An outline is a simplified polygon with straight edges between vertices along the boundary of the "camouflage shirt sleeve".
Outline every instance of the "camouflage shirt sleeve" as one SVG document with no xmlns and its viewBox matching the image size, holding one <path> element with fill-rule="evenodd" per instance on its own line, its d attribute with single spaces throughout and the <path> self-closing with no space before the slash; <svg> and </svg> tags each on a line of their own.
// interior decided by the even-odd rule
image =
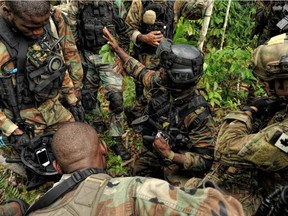
<svg viewBox="0 0 288 216">
<path fill-rule="evenodd" d="M 68 10 L 68 16 L 70 24 L 70 27 L 72 31 L 75 41 L 76 41 L 76 43 L 79 38 L 78 39 L 77 26 L 77 17 L 79 9 L 79 1 L 77 0 L 72 0 L 69 5 Z"/>
<path fill-rule="evenodd" d="M 137 45 L 136 40 L 137 36 L 142 33 L 138 30 L 141 29 L 142 11 L 142 0 L 133 0 L 131 4 L 130 8 L 126 17 L 125 22 L 126 22 L 128 26 L 127 33 L 133 43 Z"/>
<path fill-rule="evenodd" d="M 149 91 L 151 89 L 155 86 L 156 83 L 159 83 L 160 76 L 160 72 L 159 71 L 149 70 L 141 63 L 137 60 L 132 57 L 125 62 L 123 66 L 127 74 L 128 74 L 138 81 L 142 82 L 143 85 L 145 89 Z"/>
<path fill-rule="evenodd" d="M 83 78 L 83 71 L 81 63 L 81 59 L 77 49 L 75 41 L 71 30 L 68 21 L 67 17 L 63 17 L 65 16 L 60 10 L 55 8 L 54 15 L 56 22 L 59 38 L 63 36 L 64 36 L 64 39 L 60 42 L 61 44 L 62 49 L 65 61 L 68 66 L 68 70 L 73 83 L 76 90 L 80 90 L 83 86 L 82 82 Z"/>
<path fill-rule="evenodd" d="M 216 144 L 215 155 L 222 163 L 232 166 L 236 166 L 240 164 L 242 167 L 255 168 L 255 166 L 258 168 L 268 172 L 273 172 L 287 169 L 288 165 L 288 158 L 286 153 L 275 146 L 277 139 L 273 139 L 277 134 L 287 136 L 288 134 L 288 125 L 287 120 L 280 123 L 275 123 L 268 126 L 257 133 L 253 134 L 248 133 L 252 126 L 253 119 L 251 113 L 242 111 L 235 111 L 228 114 L 225 118 L 223 125 L 221 126 Z"/>
<path fill-rule="evenodd" d="M 74 105 L 76 104 L 78 100 L 76 96 L 75 95 L 74 90 L 74 86 L 69 74 L 67 70 L 65 73 L 64 79 L 62 83 L 62 87 L 61 89 L 64 96 L 67 101 L 70 105 Z"/>
<path fill-rule="evenodd" d="M 213 188 L 197 189 L 191 189 L 191 190 L 175 187 L 164 181 L 159 179 L 139 177 L 128 177 L 124 178 L 114 178 L 109 182 L 104 191 L 99 204 L 102 215 L 110 215 L 111 212 L 122 212 L 123 215 L 211 215 L 212 211 L 216 216 L 225 208 L 226 215 L 244 215 L 241 205 L 237 200 L 229 196 L 224 195 L 219 191 Z M 124 205 L 126 210 L 123 211 Z"/>
</svg>

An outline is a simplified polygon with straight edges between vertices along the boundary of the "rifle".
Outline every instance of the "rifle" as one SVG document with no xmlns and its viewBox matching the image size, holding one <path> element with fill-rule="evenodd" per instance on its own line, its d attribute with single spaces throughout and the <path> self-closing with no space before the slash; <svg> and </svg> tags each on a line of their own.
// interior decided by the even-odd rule
<svg viewBox="0 0 288 216">
<path fill-rule="evenodd" d="M 265 198 L 262 202 L 254 216 L 287 216 L 288 214 L 288 186 L 284 186 L 276 190 Z"/>
<path fill-rule="evenodd" d="M 252 127 L 250 133 L 256 133 L 260 131 L 262 129 L 266 127 L 268 123 L 275 114 L 275 113 L 280 111 L 282 110 L 286 110 L 286 108 L 287 104 L 281 100 L 277 100 L 269 99 L 267 96 L 267 105 L 264 111 L 255 116 Z M 281 114 L 280 112 L 278 118 L 282 118 L 280 117 Z M 281 121 L 280 119 L 278 120 Z"/>
<path fill-rule="evenodd" d="M 14 117 L 13 122 L 15 122 L 22 131 L 28 135 L 30 139 L 27 145 L 22 145 L 20 146 L 15 143 L 17 139 L 8 139 L 4 136 L 1 136 L 0 142 L 2 146 L 9 145 L 13 147 L 19 154 L 19 158 L 6 158 L 6 163 L 21 163 L 25 166 L 28 179 L 27 186 L 27 190 L 31 190 L 41 185 L 50 179 L 55 179 L 58 175 L 51 162 L 54 160 L 54 155 L 51 149 L 52 133 L 43 134 L 35 137 L 34 129 L 34 125 L 28 123 L 23 120 L 20 115 L 20 109 L 18 105 L 14 88 L 12 81 L 12 77 L 11 73 L 6 75 L 0 75 L 0 93 L 1 105 L 5 108 L 11 109 Z"/>
<path fill-rule="evenodd" d="M 187 143 L 189 140 L 188 134 L 185 133 L 178 129 L 179 128 L 173 127 L 163 128 L 161 125 L 156 122 L 148 115 L 144 115 L 144 116 L 138 118 L 133 121 L 132 121 L 131 125 L 132 127 L 136 133 L 141 133 L 142 135 L 143 140 L 143 144 L 149 149 L 153 148 L 152 144 L 157 134 L 162 136 L 170 146 L 171 150 L 176 151 L 182 146 L 187 146 Z M 149 134 L 151 135 L 146 135 Z"/>
<path fill-rule="evenodd" d="M 6 108 L 11 109 L 13 114 L 14 118 L 12 121 L 24 132 L 30 137 L 34 137 L 35 136 L 34 129 L 34 125 L 28 123 L 23 120 L 20 115 L 20 109 L 18 105 L 15 90 L 12 81 L 12 76 L 13 75 L 10 74 L 6 75 L 0 75 L 0 96 L 2 105 Z"/>
</svg>

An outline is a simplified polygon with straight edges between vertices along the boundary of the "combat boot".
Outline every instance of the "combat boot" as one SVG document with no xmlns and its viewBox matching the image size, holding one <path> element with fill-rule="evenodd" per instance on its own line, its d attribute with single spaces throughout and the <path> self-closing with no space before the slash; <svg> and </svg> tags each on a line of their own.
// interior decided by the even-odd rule
<svg viewBox="0 0 288 216">
<path fill-rule="evenodd" d="M 95 122 L 94 121 L 93 126 L 98 133 L 104 133 L 108 129 L 106 125 L 103 121 L 99 122 Z"/>
<path fill-rule="evenodd" d="M 131 155 L 130 153 L 123 144 L 122 142 L 122 138 L 120 137 L 112 137 L 112 138 L 114 142 L 114 144 L 110 147 L 112 151 L 115 151 L 113 152 L 117 155 L 121 155 L 119 156 L 123 159 L 121 160 L 127 160 L 131 159 Z"/>
</svg>

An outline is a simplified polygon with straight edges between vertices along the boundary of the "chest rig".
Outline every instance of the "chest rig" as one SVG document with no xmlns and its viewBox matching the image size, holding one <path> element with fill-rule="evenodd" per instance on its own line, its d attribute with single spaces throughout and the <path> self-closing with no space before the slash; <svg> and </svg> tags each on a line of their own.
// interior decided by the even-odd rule
<svg viewBox="0 0 288 216">
<path fill-rule="evenodd" d="M 94 52 L 98 52 L 103 45 L 106 44 L 106 39 L 103 38 L 103 27 L 107 27 L 113 36 L 116 33 L 115 26 L 113 23 L 114 13 L 112 3 L 105 1 L 93 1 L 86 4 L 81 4 L 79 7 L 79 11 L 77 19 L 78 31 L 78 35 L 82 45 L 87 50 Z"/>
<path fill-rule="evenodd" d="M 44 27 L 45 33 L 39 39 L 31 41 L 26 40 L 23 36 L 17 34 L 10 29 L 4 20 L 0 17 L 0 22 L 1 30 L 0 34 L 1 40 L 5 45 L 11 58 L 1 66 L 2 75 L 8 75 L 15 74 L 16 82 L 16 92 L 18 105 L 22 109 L 34 107 L 48 99 L 50 99 L 57 96 L 62 85 L 66 69 L 60 50 L 59 43 L 63 37 L 57 40 L 52 35 L 50 24 Z M 7 66 L 12 62 L 14 65 L 14 69 L 10 70 Z"/>
</svg>

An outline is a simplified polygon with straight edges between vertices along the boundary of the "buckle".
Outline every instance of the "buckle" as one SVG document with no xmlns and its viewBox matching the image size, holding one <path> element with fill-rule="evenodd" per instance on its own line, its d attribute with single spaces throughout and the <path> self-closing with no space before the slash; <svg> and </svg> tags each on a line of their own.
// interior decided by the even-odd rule
<svg viewBox="0 0 288 216">
<path fill-rule="evenodd" d="M 78 183 L 83 180 L 83 177 L 82 172 L 78 171 L 79 172 L 74 172 L 71 177 L 74 182 L 77 183 Z"/>
</svg>

